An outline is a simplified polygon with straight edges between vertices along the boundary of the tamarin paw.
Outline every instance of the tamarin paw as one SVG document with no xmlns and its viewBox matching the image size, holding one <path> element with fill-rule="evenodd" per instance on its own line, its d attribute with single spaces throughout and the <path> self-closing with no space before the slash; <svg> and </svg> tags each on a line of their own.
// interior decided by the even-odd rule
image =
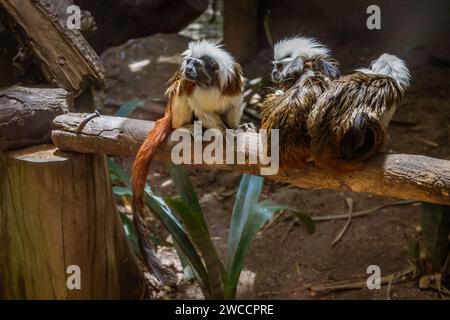
<svg viewBox="0 0 450 320">
<path fill-rule="evenodd" d="M 246 132 L 257 132 L 257 129 L 253 122 L 247 122 L 249 123 L 244 123 L 239 125 L 237 128 L 238 130 L 240 129 Z"/>
</svg>

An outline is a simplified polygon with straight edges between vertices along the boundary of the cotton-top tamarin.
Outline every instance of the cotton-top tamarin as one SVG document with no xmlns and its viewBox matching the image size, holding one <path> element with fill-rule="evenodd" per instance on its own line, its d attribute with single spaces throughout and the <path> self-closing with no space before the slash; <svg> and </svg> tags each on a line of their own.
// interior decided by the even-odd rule
<svg viewBox="0 0 450 320">
<path fill-rule="evenodd" d="M 162 269 L 151 245 L 146 238 L 149 232 L 143 219 L 144 189 L 150 164 L 158 149 L 173 129 L 188 127 L 193 123 L 194 119 L 202 121 L 202 126 L 207 129 L 215 128 L 223 131 L 228 128 L 236 128 L 239 124 L 243 110 L 241 101 L 242 81 L 241 68 L 231 55 L 220 46 L 207 41 L 196 41 L 189 43 L 188 48 L 182 55 L 183 59 L 181 66 L 169 82 L 169 87 L 166 92 L 168 100 L 163 118 L 157 120 L 154 127 L 150 132 L 138 151 L 132 170 L 132 183 L 133 199 L 132 203 L 134 224 L 138 235 L 140 248 L 149 271 L 163 283 L 166 279 L 166 274 Z"/>
<path fill-rule="evenodd" d="M 409 87 L 410 73 L 404 62 L 396 56 L 388 54 L 382 54 L 378 59 L 373 61 L 369 68 L 359 69 L 353 74 L 343 76 L 337 80 L 333 81 L 318 99 L 313 108 L 307 122 L 308 126 L 308 131 L 312 137 L 311 146 L 316 164 L 330 169 L 343 170 L 356 168 L 360 162 L 367 159 L 376 153 L 385 144 L 388 126 L 404 92 Z"/>
<path fill-rule="evenodd" d="M 263 103 L 262 120 L 261 129 L 267 129 L 270 138 L 270 129 L 279 129 L 279 139 L 280 163 L 281 167 L 297 167 L 303 165 L 309 158 L 309 147 L 310 139 L 306 127 L 306 121 L 313 105 L 321 94 L 328 86 L 329 82 L 340 75 L 338 62 L 330 56 L 330 50 L 315 39 L 303 37 L 295 37 L 279 41 L 274 47 L 274 57 L 272 75 L 272 80 L 278 90 L 267 96 Z"/>
</svg>

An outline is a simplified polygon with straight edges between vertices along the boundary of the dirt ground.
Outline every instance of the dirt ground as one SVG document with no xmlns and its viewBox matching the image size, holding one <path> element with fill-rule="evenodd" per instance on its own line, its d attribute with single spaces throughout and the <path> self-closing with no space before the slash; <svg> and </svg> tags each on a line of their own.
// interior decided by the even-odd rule
<svg viewBox="0 0 450 320">
<path fill-rule="evenodd" d="M 420 217 L 421 209 L 419 203 L 404 206 L 388 207 L 373 214 L 354 219 L 342 238 L 335 246 L 331 244 L 345 224 L 345 220 L 318 222 L 314 235 L 308 235 L 303 227 L 293 223 L 293 217 L 285 213 L 259 234 L 252 247 L 245 266 L 246 273 L 253 276 L 254 282 L 240 290 L 239 298 L 259 299 L 386 299 L 387 294 L 386 285 L 380 290 L 364 289 L 334 292 L 324 295 L 312 295 L 307 287 L 332 281 L 353 279 L 367 280 L 366 268 L 370 265 L 380 265 L 382 277 L 403 270 L 410 266 L 409 246 L 420 237 Z M 412 86 L 399 107 L 389 130 L 390 140 L 384 149 L 388 152 L 420 154 L 443 159 L 450 159 L 450 75 L 448 66 L 437 64 L 430 60 L 431 48 L 421 45 L 408 53 L 407 60 L 413 76 Z M 302 212 L 315 216 L 347 212 L 345 197 L 353 199 L 355 212 L 398 200 L 345 191 L 323 190 L 306 190 L 266 179 L 262 196 L 293 207 Z M 241 176 L 230 172 L 188 168 L 201 202 L 215 244 L 222 254 L 226 245 L 228 229 L 235 192 Z M 381 52 L 358 42 L 337 43 L 329 39 L 332 48 L 343 67 L 344 73 L 356 67 L 365 65 Z M 439 293 L 428 290 L 420 290 L 416 281 L 391 286 L 391 297 L 399 299 L 440 299 Z M 165 195 L 176 192 L 162 163 L 154 163 L 149 180 L 154 188 Z M 262 50 L 258 59 L 244 66 L 244 71 L 250 78 L 269 74 L 270 49 Z M 194 283 L 185 283 L 170 294 L 169 298 L 199 298 Z M 143 77 L 131 77 L 120 82 L 123 91 L 135 87 L 143 87 Z M 145 118 L 147 113 L 143 112 L 132 116 Z M 123 159 L 127 165 L 131 165 L 133 159 Z M 441 56 L 449 58 L 448 52 L 440 52 Z M 145 98 L 145 92 L 141 92 L 140 98 Z M 120 101 L 120 91 L 115 98 Z M 162 228 L 154 228 L 163 233 Z"/>
</svg>

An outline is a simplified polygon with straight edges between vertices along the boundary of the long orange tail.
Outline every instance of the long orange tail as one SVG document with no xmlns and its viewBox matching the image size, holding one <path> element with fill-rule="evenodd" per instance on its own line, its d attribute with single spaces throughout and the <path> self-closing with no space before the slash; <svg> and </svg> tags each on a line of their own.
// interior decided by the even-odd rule
<svg viewBox="0 0 450 320">
<path fill-rule="evenodd" d="M 168 277 L 167 273 L 163 270 L 159 261 L 155 255 L 154 250 L 152 246 L 147 239 L 149 231 L 145 224 L 143 215 L 144 201 L 144 190 L 149 169 L 151 162 L 160 146 L 165 140 L 171 130 L 172 116 L 171 106 L 167 105 L 164 116 L 156 122 L 154 128 L 151 129 L 142 145 L 137 153 L 135 161 L 133 165 L 131 177 L 133 196 L 132 207 L 133 205 L 133 220 L 137 235 L 140 249 L 147 267 L 152 274 L 162 283 L 166 281 Z"/>
</svg>

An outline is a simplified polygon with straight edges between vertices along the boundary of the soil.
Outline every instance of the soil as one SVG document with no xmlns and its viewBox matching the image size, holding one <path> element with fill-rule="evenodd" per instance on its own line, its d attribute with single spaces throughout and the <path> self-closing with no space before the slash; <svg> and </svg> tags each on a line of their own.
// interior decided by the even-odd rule
<svg viewBox="0 0 450 320">
<path fill-rule="evenodd" d="M 354 218 L 340 241 L 335 246 L 331 244 L 346 223 L 346 220 L 317 222 L 315 234 L 309 235 L 301 225 L 293 224 L 293 217 L 286 212 L 261 232 L 256 239 L 247 258 L 245 269 L 250 276 L 250 284 L 240 291 L 239 298 L 262 299 L 387 299 L 386 285 L 380 290 L 364 289 L 334 292 L 324 295 L 313 295 L 307 286 L 342 280 L 357 279 L 364 281 L 370 276 L 366 272 L 368 265 L 379 265 L 382 276 L 405 270 L 411 263 L 408 247 L 421 237 L 420 228 L 421 204 L 411 204 L 403 206 L 389 207 L 370 215 Z M 413 76 L 412 86 L 399 107 L 389 130 L 390 139 L 384 150 L 390 152 L 418 154 L 450 160 L 450 71 L 448 67 L 430 62 L 433 47 L 419 46 L 410 51 L 406 57 Z M 188 168 L 205 213 L 213 240 L 220 253 L 224 253 L 235 192 L 241 175 L 223 171 Z M 293 207 L 302 212 L 315 216 L 347 212 L 345 197 L 353 199 L 355 212 L 397 200 L 364 194 L 329 190 L 306 190 L 266 179 L 262 196 Z M 364 66 L 380 54 L 380 50 L 370 49 L 366 44 L 355 41 L 337 43 L 326 37 L 342 65 L 344 73 L 356 67 Z M 440 295 L 435 291 L 419 289 L 416 280 L 407 283 L 392 285 L 390 294 L 393 299 L 439 299 Z M 162 163 L 154 163 L 149 180 L 154 189 L 163 194 L 175 194 L 174 187 Z M 269 74 L 270 49 L 264 49 L 253 63 L 244 66 L 244 71 L 249 78 Z M 184 282 L 181 286 L 173 290 L 164 298 L 200 298 L 193 282 Z M 113 99 L 120 100 L 120 91 L 126 92 L 128 87 L 142 87 L 143 77 L 133 77 L 119 82 L 123 87 Z M 450 52 L 441 50 L 437 53 L 448 61 Z M 166 236 L 159 225 L 155 222 L 155 231 Z M 122 159 L 126 166 L 130 166 L 133 159 Z M 137 113 L 134 117 L 146 117 Z"/>
</svg>

